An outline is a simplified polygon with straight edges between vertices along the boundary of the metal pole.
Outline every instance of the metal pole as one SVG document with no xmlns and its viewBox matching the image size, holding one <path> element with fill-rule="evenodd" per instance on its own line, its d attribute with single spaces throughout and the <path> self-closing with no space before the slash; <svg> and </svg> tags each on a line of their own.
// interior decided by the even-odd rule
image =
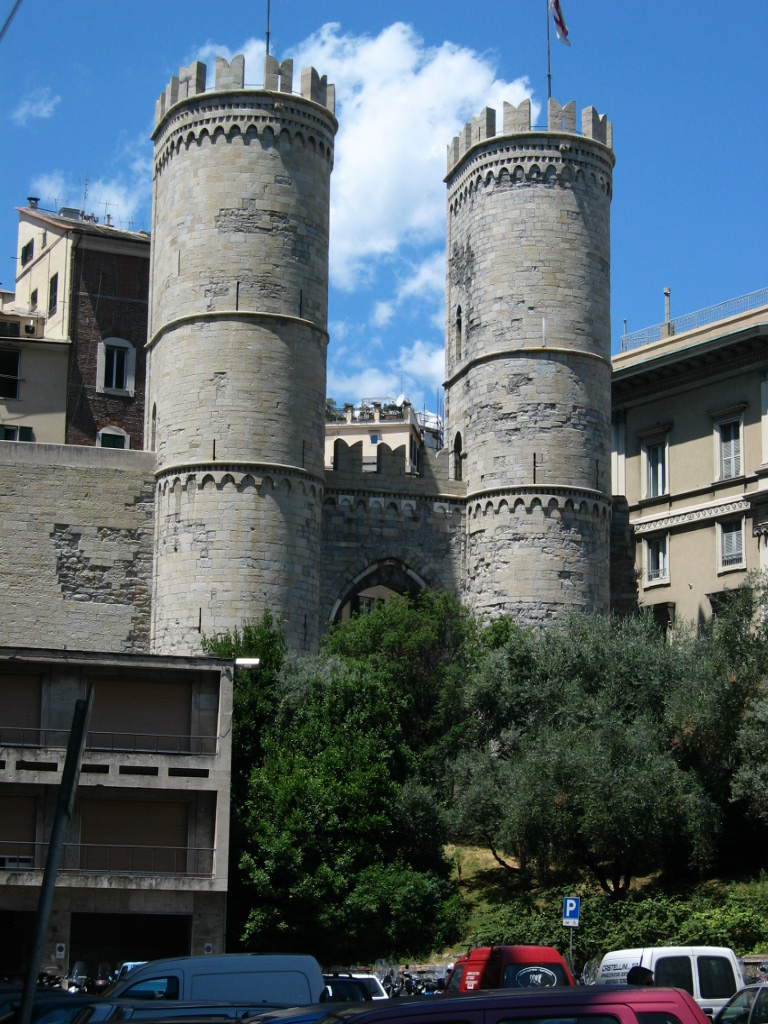
<svg viewBox="0 0 768 1024">
<path fill-rule="evenodd" d="M 90 686 L 87 699 L 76 701 L 56 810 L 49 843 L 39 900 L 32 946 L 23 993 L 19 1024 L 30 1024 L 36 987 L 53 899 L 56 879 L 66 826 L 72 815 L 90 714 L 93 700 L 93 690 Z"/>
<path fill-rule="evenodd" d="M 269 56 L 270 50 L 270 0 L 267 0 L 267 13 L 266 36 L 266 55 Z"/>
</svg>

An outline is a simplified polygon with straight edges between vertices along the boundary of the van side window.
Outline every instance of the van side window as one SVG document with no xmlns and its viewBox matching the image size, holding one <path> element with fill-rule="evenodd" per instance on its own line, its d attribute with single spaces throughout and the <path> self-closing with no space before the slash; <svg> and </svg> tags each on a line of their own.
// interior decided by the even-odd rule
<svg viewBox="0 0 768 1024">
<path fill-rule="evenodd" d="M 464 972 L 465 966 L 464 964 L 458 964 L 455 968 L 451 976 L 447 990 L 453 992 L 459 992 L 460 988 L 460 983 Z"/>
<path fill-rule="evenodd" d="M 636 1015 L 638 1020 L 638 1024 L 681 1024 L 680 1019 L 675 1015 L 666 1011 L 660 1011 L 648 1012 L 636 1011 Z"/>
<path fill-rule="evenodd" d="M 612 1015 L 586 1013 L 582 1014 L 574 1013 L 569 1010 L 565 1015 L 549 1016 L 544 1015 L 533 1017 L 518 1017 L 506 1019 L 500 1017 L 496 1024 L 564 1024 L 565 1021 L 569 1024 L 620 1024 L 619 1019 Z"/>
<path fill-rule="evenodd" d="M 657 959 L 654 968 L 654 979 L 657 986 L 682 988 L 693 996 L 693 978 L 690 957 L 686 956 L 669 956 Z"/>
<path fill-rule="evenodd" d="M 136 982 L 133 986 L 129 986 L 120 993 L 120 998 L 156 1000 L 179 1000 L 179 982 L 177 977 L 173 976 L 167 977 L 157 977 Z"/>
<path fill-rule="evenodd" d="M 767 1024 L 768 1020 L 768 988 L 762 988 L 759 992 L 755 1001 L 752 1018 L 753 1024 Z"/>
<path fill-rule="evenodd" d="M 755 990 L 753 986 L 742 990 L 722 1011 L 719 1015 L 720 1024 L 748 1024 L 750 1014 L 755 998 Z M 765 1004 L 766 1013 L 768 1014 L 768 1000 Z M 768 988 L 764 994 L 768 995 Z M 752 1020 L 755 1020 L 754 1011 Z"/>
<path fill-rule="evenodd" d="M 727 958 L 716 956 L 698 956 L 697 960 L 701 997 L 707 999 L 728 998 L 735 993 L 737 988 L 732 967 Z"/>
</svg>

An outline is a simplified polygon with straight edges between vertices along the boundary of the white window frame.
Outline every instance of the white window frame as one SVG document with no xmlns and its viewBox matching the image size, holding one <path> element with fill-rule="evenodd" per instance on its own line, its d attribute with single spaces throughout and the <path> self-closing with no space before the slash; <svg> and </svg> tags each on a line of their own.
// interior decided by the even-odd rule
<svg viewBox="0 0 768 1024">
<path fill-rule="evenodd" d="M 96 393 L 125 396 L 133 397 L 135 392 L 135 382 L 136 350 L 130 342 L 119 338 L 108 338 L 101 341 L 98 346 L 97 357 L 97 368 Z M 126 351 L 125 368 L 125 388 L 113 388 L 105 386 L 104 380 L 107 361 L 107 351 L 109 349 L 122 349 Z"/>
<path fill-rule="evenodd" d="M 642 439 L 641 444 L 641 465 L 642 481 L 641 498 L 646 499 L 652 499 L 662 497 L 669 494 L 669 448 L 668 431 L 661 433 L 655 433 Z M 654 492 L 652 484 L 654 465 L 658 471 L 660 467 L 662 477 L 660 489 Z M 655 449 L 659 449 L 660 458 L 651 458 Z"/>
<path fill-rule="evenodd" d="M 745 542 L 744 517 L 737 520 L 730 519 L 718 523 L 717 534 L 717 556 L 718 574 L 736 571 L 742 571 L 746 568 L 745 555 Z M 738 538 L 739 546 L 737 550 L 733 541 L 727 538 Z"/>
<path fill-rule="evenodd" d="M 736 480 L 744 475 L 744 445 L 743 412 L 745 405 L 739 406 L 713 414 L 713 427 L 715 466 L 715 481 L 724 481 Z M 724 447 L 723 440 L 723 429 L 733 424 L 736 424 L 736 436 L 731 443 L 735 449 L 728 453 Z M 732 465 L 726 467 L 726 461 Z M 735 470 L 726 472 L 727 468 Z M 734 465 L 735 459 L 739 461 Z"/>
<path fill-rule="evenodd" d="M 102 441 L 103 435 L 122 437 L 124 441 L 122 450 L 129 450 L 130 448 L 130 435 L 120 428 L 113 426 L 106 426 L 97 432 L 96 447 L 113 447 L 111 446 L 105 446 Z M 113 450 L 121 450 L 116 448 Z"/>
<path fill-rule="evenodd" d="M 646 539 L 643 547 L 644 567 L 643 577 L 646 588 L 670 583 L 669 555 L 670 540 L 668 532 L 664 534 L 657 534 Z M 654 560 L 662 563 L 657 567 L 653 567 Z"/>
</svg>

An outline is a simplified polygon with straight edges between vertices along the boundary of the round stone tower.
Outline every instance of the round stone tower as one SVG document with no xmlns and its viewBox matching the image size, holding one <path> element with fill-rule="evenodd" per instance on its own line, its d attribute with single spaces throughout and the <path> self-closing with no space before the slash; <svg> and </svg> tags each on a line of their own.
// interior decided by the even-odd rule
<svg viewBox="0 0 768 1024">
<path fill-rule="evenodd" d="M 156 106 L 150 317 L 147 373 L 146 446 L 156 451 L 156 520 L 151 649 L 158 653 L 200 654 L 201 633 L 211 635 L 260 617 L 265 608 L 284 617 L 287 641 L 296 650 L 312 650 L 318 645 L 321 523 L 324 467 L 324 414 L 326 379 L 329 195 L 335 136 L 334 89 L 311 68 L 302 72 L 301 95 L 293 95 L 292 65 L 267 56 L 264 89 L 245 89 L 243 56 L 217 60 L 214 91 L 205 92 L 206 68 L 198 61 L 172 79 Z"/>
<path fill-rule="evenodd" d="M 576 131 L 574 103 L 563 108 L 550 99 L 547 131 L 531 130 L 530 101 L 517 108 L 504 104 L 504 132 L 496 136 L 495 111 L 486 108 L 448 149 L 447 220 L 446 443 L 451 449 L 452 476 L 466 481 L 467 509 L 462 598 L 482 617 L 511 613 L 520 621 L 544 622 L 571 608 L 599 611 L 609 610 L 610 528 L 610 209 L 613 161 L 611 124 L 590 108 L 583 112 L 581 133 Z"/>
</svg>

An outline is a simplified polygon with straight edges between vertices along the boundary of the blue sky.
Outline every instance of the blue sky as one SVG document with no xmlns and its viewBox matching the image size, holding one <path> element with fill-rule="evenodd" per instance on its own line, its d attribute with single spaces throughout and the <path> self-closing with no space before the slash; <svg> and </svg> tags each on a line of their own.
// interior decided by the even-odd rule
<svg viewBox="0 0 768 1024">
<path fill-rule="evenodd" d="M 328 391 L 339 403 L 406 392 L 418 408 L 434 409 L 444 369 L 445 151 L 454 133 L 481 108 L 532 97 L 535 121 L 543 122 L 547 95 L 546 0 L 389 0 L 375 4 L 337 0 L 271 0 L 271 52 L 280 60 L 292 55 L 297 67 L 312 63 L 336 85 L 339 128 L 332 185 Z M 616 160 L 612 214 L 612 333 L 616 352 L 626 317 L 629 332 L 663 320 L 665 286 L 670 286 L 673 317 L 768 286 L 768 60 L 768 0 L 560 0 L 572 43 L 568 48 L 552 36 L 552 95 L 563 104 L 575 99 L 577 110 L 592 105 L 613 122 Z M 246 85 L 261 85 L 267 0 L 24 0 L 0 45 L 0 114 L 3 140 L 0 175 L 0 283 L 14 287 L 17 212 L 31 193 L 47 208 L 83 205 L 98 216 L 137 229 L 150 227 L 152 131 L 155 100 L 179 66 L 202 58 L 212 71 L 216 55 L 246 54 Z M 0 0 L 0 19 L 4 22 L 15 0 Z"/>
</svg>

